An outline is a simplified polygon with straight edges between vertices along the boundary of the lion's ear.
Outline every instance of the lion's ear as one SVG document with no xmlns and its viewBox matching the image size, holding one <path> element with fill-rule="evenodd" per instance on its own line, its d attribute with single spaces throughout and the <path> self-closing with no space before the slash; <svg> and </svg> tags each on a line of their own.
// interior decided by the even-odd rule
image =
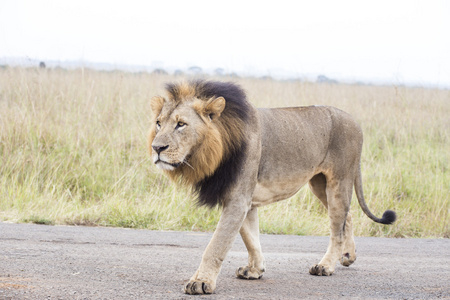
<svg viewBox="0 0 450 300">
<path fill-rule="evenodd" d="M 222 97 L 216 97 L 218 98 L 213 98 L 207 101 L 204 110 L 205 115 L 211 119 L 212 120 L 214 120 L 219 117 L 225 108 L 226 102 L 224 98 Z"/>
<path fill-rule="evenodd" d="M 164 104 L 165 100 L 163 97 L 159 96 L 156 96 L 151 99 L 150 104 L 152 112 L 155 116 L 158 116 L 160 113 Z"/>
</svg>

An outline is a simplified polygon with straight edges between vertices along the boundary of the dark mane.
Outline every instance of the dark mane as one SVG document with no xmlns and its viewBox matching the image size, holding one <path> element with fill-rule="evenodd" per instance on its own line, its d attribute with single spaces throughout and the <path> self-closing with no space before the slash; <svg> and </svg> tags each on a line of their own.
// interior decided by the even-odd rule
<svg viewBox="0 0 450 300">
<path fill-rule="evenodd" d="M 229 82 L 219 82 L 199 80 L 191 81 L 185 86 L 170 83 L 166 85 L 167 93 L 175 100 L 181 101 L 188 96 L 197 98 L 206 101 L 213 97 L 223 97 L 226 101 L 226 106 L 220 117 L 221 132 L 226 154 L 223 158 L 219 166 L 212 175 L 204 178 L 195 184 L 193 188 L 198 197 L 197 200 L 199 205 L 205 205 L 211 208 L 224 204 L 226 193 L 238 178 L 243 162 L 244 154 L 246 150 L 247 146 L 245 134 L 245 127 L 249 122 L 252 107 L 246 98 L 245 92 L 236 84 Z"/>
<path fill-rule="evenodd" d="M 204 179 L 194 186 L 194 191 L 198 194 L 197 203 L 202 206 L 205 205 L 213 209 L 217 205 L 222 206 L 224 203 L 226 193 L 238 177 L 239 172 L 240 172 L 243 155 L 235 151 L 229 158 L 225 160 L 223 164 L 219 166 L 219 167 L 213 175 Z M 241 152 L 246 150 L 246 144 L 244 141 Z"/>
</svg>

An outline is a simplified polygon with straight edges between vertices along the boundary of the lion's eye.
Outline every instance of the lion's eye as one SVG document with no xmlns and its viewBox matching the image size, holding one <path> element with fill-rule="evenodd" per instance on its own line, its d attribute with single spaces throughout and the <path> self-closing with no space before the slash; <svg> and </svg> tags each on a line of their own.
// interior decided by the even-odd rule
<svg viewBox="0 0 450 300">
<path fill-rule="evenodd" d="M 179 129 L 187 125 L 186 124 L 186 123 L 179 121 L 177 124 L 176 129 Z"/>
<path fill-rule="evenodd" d="M 161 126 L 161 125 L 160 121 L 156 121 L 156 128 L 159 130 Z"/>
</svg>

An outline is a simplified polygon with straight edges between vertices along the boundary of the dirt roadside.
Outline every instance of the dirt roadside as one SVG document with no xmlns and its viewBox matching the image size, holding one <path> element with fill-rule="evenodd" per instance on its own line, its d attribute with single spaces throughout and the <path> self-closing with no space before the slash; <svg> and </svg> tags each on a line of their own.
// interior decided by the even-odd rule
<svg viewBox="0 0 450 300">
<path fill-rule="evenodd" d="M 190 296 L 182 293 L 182 287 L 197 268 L 203 251 L 211 237 L 211 233 L 183 232 L 165 232 L 111 228 L 52 226 L 0 223 L 0 299 L 193 299 L 200 296 Z M 261 280 L 248 281 L 235 278 L 234 273 L 236 268 L 245 265 L 247 258 L 246 249 L 239 237 L 224 262 L 215 294 L 201 297 L 203 299 L 333 299 L 339 298 L 370 299 L 423 299 L 450 298 L 450 239 L 408 239 L 356 238 L 358 259 L 350 268 L 338 266 L 334 275 L 327 278 L 308 275 L 308 268 L 319 261 L 327 249 L 328 237 L 317 237 L 262 235 L 261 240 L 268 268 Z"/>
</svg>

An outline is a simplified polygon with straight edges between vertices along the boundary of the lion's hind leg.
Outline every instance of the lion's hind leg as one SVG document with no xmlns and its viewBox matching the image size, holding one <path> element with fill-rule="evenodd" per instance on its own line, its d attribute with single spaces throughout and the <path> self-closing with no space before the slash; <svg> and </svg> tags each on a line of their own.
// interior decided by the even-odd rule
<svg viewBox="0 0 450 300">
<path fill-rule="evenodd" d="M 353 233 L 352 224 L 352 218 L 350 213 L 347 213 L 344 229 L 344 243 L 342 251 L 342 255 L 339 260 L 342 265 L 346 266 L 350 266 L 356 259 L 356 250 Z M 309 181 L 309 185 L 312 191 L 319 199 L 324 206 L 328 209 L 327 192 L 327 182 L 326 178 L 324 174 L 321 173 L 316 175 Z M 311 274 L 318 272 L 320 273 L 319 270 L 312 270 L 313 268 L 310 269 Z M 319 275 L 318 273 L 313 275 Z"/>
<path fill-rule="evenodd" d="M 240 230 L 240 233 L 249 254 L 247 266 L 241 267 L 236 270 L 236 277 L 243 279 L 260 279 L 265 271 L 265 263 L 261 248 L 259 237 L 259 223 L 258 219 L 257 208 L 252 208 L 248 213 L 246 218 Z"/>
<path fill-rule="evenodd" d="M 345 239 L 343 251 L 342 255 L 340 259 L 340 263 L 344 266 L 348 267 L 352 264 L 353 264 L 356 259 L 356 249 L 353 232 L 352 227 L 352 218 L 350 213 L 348 213 L 347 216 L 345 226 Z"/>
</svg>

